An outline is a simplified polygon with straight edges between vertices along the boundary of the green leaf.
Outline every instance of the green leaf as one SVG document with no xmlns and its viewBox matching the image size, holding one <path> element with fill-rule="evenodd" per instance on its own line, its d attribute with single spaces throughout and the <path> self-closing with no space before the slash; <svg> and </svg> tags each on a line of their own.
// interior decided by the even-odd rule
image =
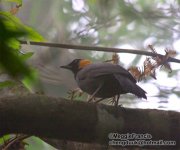
<svg viewBox="0 0 180 150">
<path fill-rule="evenodd" d="M 7 87 L 11 87 L 15 85 L 16 83 L 12 81 L 8 80 L 6 81 L 0 82 L 0 89 Z"/>
<path fill-rule="evenodd" d="M 22 0 L 5 0 L 3 1 L 10 2 L 14 2 L 18 4 L 22 4 Z"/>
<path fill-rule="evenodd" d="M 28 36 L 33 39 L 38 41 L 44 39 L 39 34 L 29 27 L 26 26 L 21 23 L 20 20 L 10 14 L 11 13 L 5 12 L 0 12 L 0 65 L 3 69 L 3 70 L 7 71 L 10 75 L 18 77 L 26 77 L 30 80 L 31 78 L 33 81 L 33 78 L 30 67 L 29 67 L 25 64 L 24 59 L 26 59 L 32 56 L 32 53 L 30 53 L 24 56 L 24 57 L 20 55 L 19 54 L 20 44 L 18 40 L 16 40 L 20 37 L 24 37 L 24 36 L 28 37 Z"/>
<path fill-rule="evenodd" d="M 1 17 L 7 20 L 8 21 L 12 21 L 10 22 L 18 25 L 23 25 L 19 19 L 10 13 L 11 12 L 0 11 L 0 17 Z"/>
<path fill-rule="evenodd" d="M 18 50 L 19 52 L 20 46 L 21 48 L 20 42 L 13 38 L 10 39 L 6 41 L 6 42 L 9 47 L 15 50 Z"/>
<path fill-rule="evenodd" d="M 38 84 L 38 74 L 35 70 L 31 70 L 31 74 L 29 76 L 25 76 L 22 81 L 22 82 L 27 89 L 30 90 L 31 90 L 34 85 Z"/>
<path fill-rule="evenodd" d="M 33 136 L 24 140 L 26 141 L 24 142 L 28 143 L 28 144 L 25 149 L 28 150 L 43 150 L 41 149 L 46 150 L 58 150 L 56 149 L 50 145 L 44 142 L 44 141 L 37 137 Z"/>
<path fill-rule="evenodd" d="M 33 52 L 29 52 L 24 54 L 23 54 L 19 57 L 21 57 L 21 60 L 25 61 L 26 60 L 30 58 L 30 56 L 31 58 L 34 53 Z"/>
<path fill-rule="evenodd" d="M 27 36 L 28 40 L 37 41 L 35 42 L 44 41 L 46 40 L 42 37 L 44 36 L 42 36 L 32 28 L 27 26 L 25 26 L 25 30 L 28 32 Z"/>
<path fill-rule="evenodd" d="M 0 11 L 0 18 L 4 19 L 3 22 L 6 28 L 7 29 L 14 33 L 10 35 L 13 37 L 18 37 L 24 35 L 24 39 L 26 36 L 27 40 L 40 41 L 44 41 L 44 40 L 43 36 L 42 36 L 32 28 L 23 24 L 19 19 L 10 13 L 8 12 L 4 12 Z"/>
<path fill-rule="evenodd" d="M 30 68 L 20 59 L 20 57 L 15 50 L 11 48 L 4 43 L 0 44 L 0 63 L 1 65 L 10 75 L 15 76 L 29 76 L 31 72 Z"/>
<path fill-rule="evenodd" d="M 0 138 L 0 145 L 5 144 L 3 143 L 11 138 L 9 134 L 5 135 L 1 137 Z"/>
</svg>

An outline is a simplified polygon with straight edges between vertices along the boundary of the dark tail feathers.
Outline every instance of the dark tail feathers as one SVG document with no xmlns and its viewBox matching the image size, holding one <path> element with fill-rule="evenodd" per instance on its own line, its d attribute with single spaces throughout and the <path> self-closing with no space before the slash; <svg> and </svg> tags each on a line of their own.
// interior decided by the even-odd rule
<svg viewBox="0 0 180 150">
<path fill-rule="evenodd" d="M 145 91 L 140 87 L 138 85 L 134 85 L 137 87 L 133 89 L 135 90 L 132 91 L 133 95 L 134 93 L 137 97 L 147 99 L 146 92 L 147 91 Z"/>
<path fill-rule="evenodd" d="M 146 92 L 140 87 L 134 83 L 135 82 L 130 79 L 130 78 L 122 76 L 123 75 L 118 74 L 114 74 L 115 78 L 119 81 L 119 85 L 120 84 L 122 88 L 125 93 L 131 93 L 137 96 L 137 97 L 147 99 L 146 94 Z"/>
</svg>

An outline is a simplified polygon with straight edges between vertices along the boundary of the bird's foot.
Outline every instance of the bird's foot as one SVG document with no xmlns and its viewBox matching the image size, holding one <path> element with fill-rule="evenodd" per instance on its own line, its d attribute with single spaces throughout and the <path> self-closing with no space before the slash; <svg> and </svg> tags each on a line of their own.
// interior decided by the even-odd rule
<svg viewBox="0 0 180 150">
<path fill-rule="evenodd" d="M 89 95 L 87 99 L 87 102 L 94 102 L 95 101 L 95 97 L 93 97 Z"/>
<path fill-rule="evenodd" d="M 73 100 L 76 98 L 80 97 L 85 93 L 79 88 L 77 88 L 73 90 L 69 90 L 68 93 L 68 99 Z"/>
</svg>

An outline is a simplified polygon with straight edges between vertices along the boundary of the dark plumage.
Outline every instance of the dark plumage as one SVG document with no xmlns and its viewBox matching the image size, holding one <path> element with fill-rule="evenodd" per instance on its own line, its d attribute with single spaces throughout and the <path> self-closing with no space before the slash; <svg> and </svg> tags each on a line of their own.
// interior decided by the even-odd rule
<svg viewBox="0 0 180 150">
<path fill-rule="evenodd" d="M 70 70 L 74 73 L 76 82 L 81 89 L 83 91 L 95 97 L 102 98 L 108 98 L 113 97 L 117 95 L 128 93 L 131 93 L 135 95 L 140 98 L 144 98 L 147 99 L 146 94 L 146 92 L 140 87 L 136 84 L 136 80 L 133 77 L 127 70 L 122 67 L 118 65 L 107 63 L 103 63 L 91 64 L 90 61 L 81 59 L 76 59 L 69 64 L 70 65 L 60 67 L 65 68 Z"/>
</svg>

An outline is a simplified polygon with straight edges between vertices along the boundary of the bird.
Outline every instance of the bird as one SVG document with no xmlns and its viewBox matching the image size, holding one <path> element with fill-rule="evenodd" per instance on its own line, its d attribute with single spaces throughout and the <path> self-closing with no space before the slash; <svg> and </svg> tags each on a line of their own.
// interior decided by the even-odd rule
<svg viewBox="0 0 180 150">
<path fill-rule="evenodd" d="M 74 59 L 72 62 L 67 65 L 61 66 L 59 67 L 66 69 L 67 69 L 73 72 L 75 80 L 76 80 L 77 84 L 82 91 L 87 93 L 91 95 L 91 99 L 94 98 L 101 98 L 101 100 L 108 98 L 111 98 L 117 96 L 116 104 L 114 105 L 118 105 L 118 100 L 121 94 L 131 93 L 135 95 L 139 98 L 142 98 L 147 99 L 146 92 L 141 87 L 136 84 L 137 82 L 133 76 L 125 69 L 121 66 L 117 64 L 108 63 L 106 62 L 96 63 L 92 63 L 90 60 L 86 59 Z"/>
</svg>

